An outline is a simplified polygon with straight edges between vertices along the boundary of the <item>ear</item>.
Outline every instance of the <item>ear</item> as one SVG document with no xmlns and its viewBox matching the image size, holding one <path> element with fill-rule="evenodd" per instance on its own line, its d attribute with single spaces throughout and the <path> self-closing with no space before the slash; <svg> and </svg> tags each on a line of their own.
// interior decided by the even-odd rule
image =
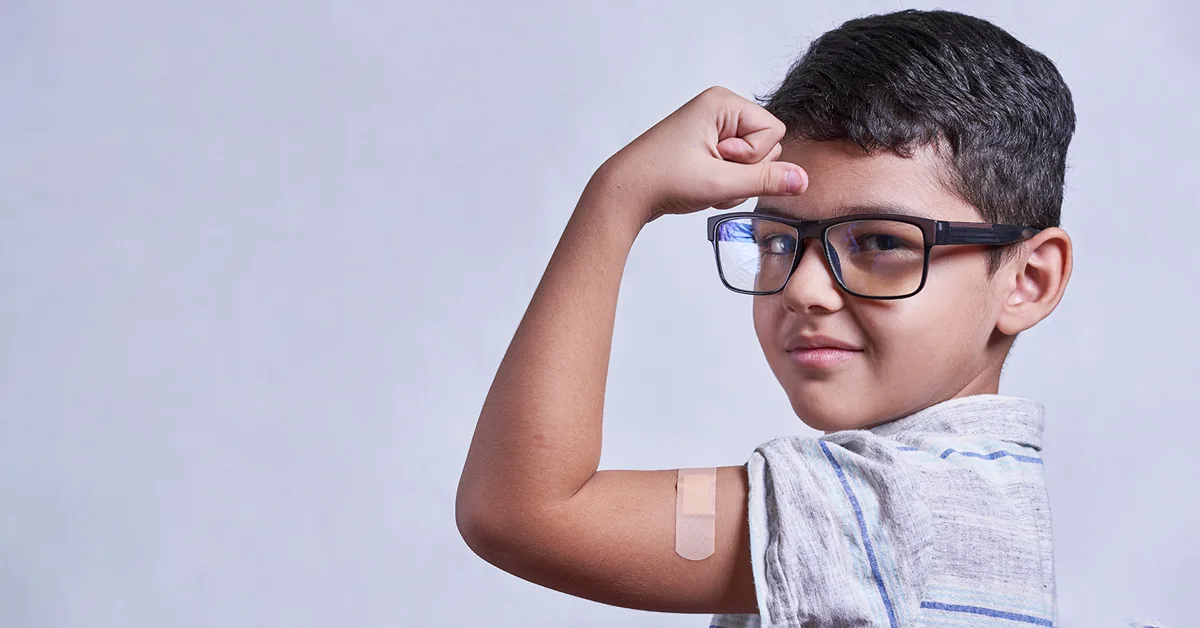
<svg viewBox="0 0 1200 628">
<path fill-rule="evenodd" d="M 1060 228 L 1048 228 L 1026 241 L 1023 253 L 1009 263 L 1013 265 L 1005 271 L 1012 279 L 1007 284 L 996 325 L 997 330 L 1006 335 L 1015 335 L 1032 327 L 1050 314 L 1061 300 L 1072 271 L 1072 245 L 1068 234 Z"/>
</svg>

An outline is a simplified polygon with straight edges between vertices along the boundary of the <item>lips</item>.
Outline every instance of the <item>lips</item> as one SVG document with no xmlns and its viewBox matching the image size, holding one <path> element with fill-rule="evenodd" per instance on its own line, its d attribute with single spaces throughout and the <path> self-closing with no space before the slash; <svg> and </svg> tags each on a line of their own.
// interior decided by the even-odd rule
<svg viewBox="0 0 1200 628">
<path fill-rule="evenodd" d="M 800 335 L 792 338 L 785 345 L 785 350 L 789 352 L 796 350 L 825 349 L 836 349 L 850 351 L 861 351 L 861 348 L 852 343 L 821 335 Z"/>
<path fill-rule="evenodd" d="M 785 349 L 793 363 L 801 368 L 818 369 L 830 368 L 843 363 L 857 356 L 862 352 L 861 348 L 852 343 L 821 335 L 801 335 L 790 339 L 785 345 Z"/>
</svg>

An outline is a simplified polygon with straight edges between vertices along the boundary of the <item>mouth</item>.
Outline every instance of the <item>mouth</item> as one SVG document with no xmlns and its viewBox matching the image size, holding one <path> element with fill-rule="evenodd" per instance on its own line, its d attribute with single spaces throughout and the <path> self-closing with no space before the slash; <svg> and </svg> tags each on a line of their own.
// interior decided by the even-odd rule
<svg viewBox="0 0 1200 628">
<path fill-rule="evenodd" d="M 784 346 L 791 362 L 800 368 L 811 369 L 828 369 L 843 363 L 862 353 L 862 349 L 851 343 L 823 336 L 799 336 L 791 340 Z"/>
</svg>

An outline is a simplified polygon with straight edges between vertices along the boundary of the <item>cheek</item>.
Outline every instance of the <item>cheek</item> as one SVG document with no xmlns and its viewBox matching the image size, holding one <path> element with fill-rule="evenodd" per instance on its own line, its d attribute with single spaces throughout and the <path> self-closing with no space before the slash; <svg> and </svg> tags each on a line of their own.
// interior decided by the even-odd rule
<svg viewBox="0 0 1200 628">
<path fill-rule="evenodd" d="M 985 303 L 985 292 L 977 281 L 963 281 L 967 278 L 943 273 L 936 282 L 931 280 L 919 294 L 912 298 L 893 302 L 881 302 L 878 306 L 865 309 L 859 318 L 872 340 L 880 362 L 875 366 L 906 380 L 911 377 L 927 377 L 933 372 L 945 372 L 971 367 L 971 363 L 980 356 L 990 334 Z"/>
</svg>

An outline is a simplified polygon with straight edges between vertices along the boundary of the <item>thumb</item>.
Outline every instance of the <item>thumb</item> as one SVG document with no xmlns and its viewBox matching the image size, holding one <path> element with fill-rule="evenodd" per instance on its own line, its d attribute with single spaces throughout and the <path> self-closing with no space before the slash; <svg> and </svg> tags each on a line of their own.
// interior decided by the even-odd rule
<svg viewBox="0 0 1200 628">
<path fill-rule="evenodd" d="M 807 189 L 808 183 L 807 173 L 797 165 L 787 162 L 772 161 L 768 162 L 761 162 L 754 166 L 759 170 L 757 183 L 758 187 L 756 196 L 785 196 L 803 193 Z"/>
<path fill-rule="evenodd" d="M 738 164 L 728 163 L 729 172 L 726 192 L 728 197 L 788 196 L 802 193 L 808 188 L 808 174 L 796 164 L 785 162 L 764 160 L 756 164 Z"/>
</svg>

